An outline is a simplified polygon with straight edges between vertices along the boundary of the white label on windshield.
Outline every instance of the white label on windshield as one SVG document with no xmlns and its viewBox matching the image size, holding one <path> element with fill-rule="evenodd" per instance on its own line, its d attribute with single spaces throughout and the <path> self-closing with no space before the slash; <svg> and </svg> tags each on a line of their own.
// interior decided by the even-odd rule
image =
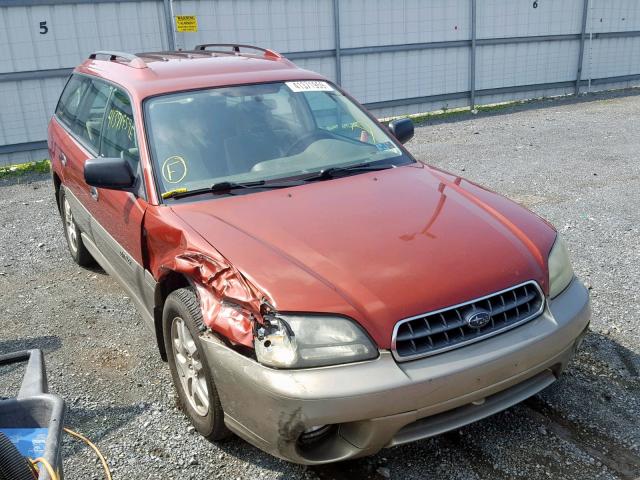
<svg viewBox="0 0 640 480">
<path fill-rule="evenodd" d="M 293 92 L 302 92 L 325 91 L 331 91 L 335 90 L 326 82 L 322 81 L 294 81 L 285 83 Z"/>
</svg>

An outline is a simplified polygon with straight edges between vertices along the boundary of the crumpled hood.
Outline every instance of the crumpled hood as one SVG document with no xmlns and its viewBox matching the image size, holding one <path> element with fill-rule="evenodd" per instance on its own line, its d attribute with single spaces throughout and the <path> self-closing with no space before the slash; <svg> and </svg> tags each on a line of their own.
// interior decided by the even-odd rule
<svg viewBox="0 0 640 480">
<path fill-rule="evenodd" d="M 384 170 L 284 189 L 208 199 L 172 206 L 174 211 L 238 268 L 247 278 L 271 297 L 280 311 L 331 312 L 350 316 L 358 321 L 382 348 L 390 348 L 393 326 L 400 319 L 463 302 L 534 279 L 547 291 L 547 257 L 555 238 L 553 228 L 531 212 L 500 196 L 462 179 L 420 164 Z"/>
</svg>

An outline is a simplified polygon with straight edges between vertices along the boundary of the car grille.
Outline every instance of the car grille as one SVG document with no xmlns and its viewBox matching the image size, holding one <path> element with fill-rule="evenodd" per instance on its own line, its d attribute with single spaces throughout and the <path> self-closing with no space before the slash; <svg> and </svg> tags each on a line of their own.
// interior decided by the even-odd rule
<svg viewBox="0 0 640 480">
<path fill-rule="evenodd" d="M 512 288 L 459 305 L 403 320 L 397 323 L 393 335 L 392 348 L 394 356 L 399 362 L 436 354 L 466 345 L 500 333 L 522 324 L 538 316 L 544 310 L 544 297 L 537 283 L 528 282 Z M 470 326 L 467 320 L 479 313 L 484 316 L 485 326 Z"/>
</svg>

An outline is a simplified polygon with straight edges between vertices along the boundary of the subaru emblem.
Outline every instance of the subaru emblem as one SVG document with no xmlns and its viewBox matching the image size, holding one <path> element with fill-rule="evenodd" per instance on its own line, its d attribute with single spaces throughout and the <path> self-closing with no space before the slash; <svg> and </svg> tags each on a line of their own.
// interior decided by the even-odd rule
<svg viewBox="0 0 640 480">
<path fill-rule="evenodd" d="M 478 329 L 483 327 L 489 323 L 491 319 L 491 315 L 488 311 L 480 309 L 476 309 L 466 315 L 465 320 L 466 324 L 470 327 Z"/>
</svg>

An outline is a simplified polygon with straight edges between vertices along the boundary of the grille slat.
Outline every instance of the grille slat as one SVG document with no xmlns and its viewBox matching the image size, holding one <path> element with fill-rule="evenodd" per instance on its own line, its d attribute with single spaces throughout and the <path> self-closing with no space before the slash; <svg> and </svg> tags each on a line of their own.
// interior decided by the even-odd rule
<svg viewBox="0 0 640 480">
<path fill-rule="evenodd" d="M 490 310 L 491 316 L 500 314 L 508 310 L 525 305 L 527 305 L 537 296 L 537 292 L 530 292 L 527 296 L 518 298 L 515 302 L 508 303 L 495 309 Z"/>
<path fill-rule="evenodd" d="M 530 282 L 470 302 L 400 321 L 394 330 L 393 345 L 393 353 L 397 360 L 402 361 L 431 355 L 456 348 L 486 338 L 515 327 L 538 316 L 544 308 L 544 297 L 536 282 Z M 486 313 L 489 317 L 484 325 L 471 326 L 468 319 L 479 312 Z"/>
</svg>

